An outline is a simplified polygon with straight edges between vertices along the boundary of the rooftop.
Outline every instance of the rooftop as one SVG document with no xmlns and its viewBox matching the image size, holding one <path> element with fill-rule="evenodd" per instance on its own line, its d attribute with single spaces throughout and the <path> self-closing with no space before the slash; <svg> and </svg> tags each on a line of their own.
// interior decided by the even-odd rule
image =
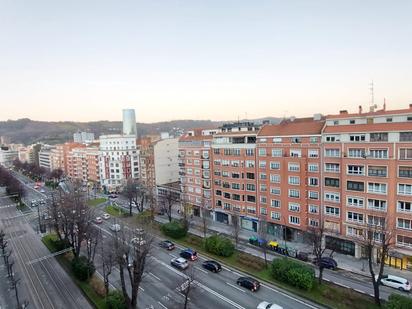
<svg viewBox="0 0 412 309">
<path fill-rule="evenodd" d="M 315 120 L 311 117 L 309 118 L 300 118 L 283 120 L 280 124 L 274 125 L 266 125 L 261 128 L 258 133 L 258 137 L 265 136 L 282 136 L 305 135 L 317 135 L 321 134 L 322 129 L 325 123 L 324 119 L 319 120 Z"/>
</svg>

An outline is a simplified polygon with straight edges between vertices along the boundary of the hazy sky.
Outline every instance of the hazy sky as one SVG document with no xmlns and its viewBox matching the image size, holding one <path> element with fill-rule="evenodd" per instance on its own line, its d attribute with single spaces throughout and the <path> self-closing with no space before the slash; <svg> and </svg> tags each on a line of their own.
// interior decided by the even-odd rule
<svg viewBox="0 0 412 309">
<path fill-rule="evenodd" d="M 317 112 L 336 113 L 341 109 L 356 111 L 359 104 L 366 106 L 370 103 L 369 83 L 373 78 L 375 87 L 375 102 L 381 105 L 385 96 L 389 108 L 405 108 L 412 100 L 412 1 L 331 1 L 307 1 L 211 0 L 199 1 L 149 0 L 112 1 L 0 0 L 0 120 L 29 117 L 38 120 L 121 120 L 121 108 L 136 108 L 137 122 L 147 122 L 188 118 L 222 120 L 230 119 L 288 115 L 303 116 Z"/>
</svg>

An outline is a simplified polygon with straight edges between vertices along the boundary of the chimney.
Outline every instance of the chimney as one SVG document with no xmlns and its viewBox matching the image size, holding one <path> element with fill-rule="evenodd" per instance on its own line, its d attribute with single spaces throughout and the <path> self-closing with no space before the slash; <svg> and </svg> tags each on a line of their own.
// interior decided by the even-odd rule
<svg viewBox="0 0 412 309">
<path fill-rule="evenodd" d="M 382 107 L 383 111 L 386 111 L 386 98 L 384 98 L 383 109 Z"/>
<path fill-rule="evenodd" d="M 359 114 L 362 114 L 362 107 L 363 106 L 359 105 Z"/>
<path fill-rule="evenodd" d="M 412 109 L 412 104 L 409 104 L 409 109 Z"/>
<path fill-rule="evenodd" d="M 348 111 L 346 110 L 341 110 L 340 109 L 339 114 L 342 115 L 348 114 Z"/>
<path fill-rule="evenodd" d="M 320 121 L 322 118 L 322 114 L 318 113 L 317 113 L 313 115 L 313 120 L 316 121 Z"/>
</svg>

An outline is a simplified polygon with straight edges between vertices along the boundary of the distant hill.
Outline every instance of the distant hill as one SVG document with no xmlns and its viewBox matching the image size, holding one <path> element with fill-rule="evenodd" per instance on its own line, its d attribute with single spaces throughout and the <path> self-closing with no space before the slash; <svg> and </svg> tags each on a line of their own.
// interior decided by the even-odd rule
<svg viewBox="0 0 412 309">
<path fill-rule="evenodd" d="M 5 136 L 9 137 L 12 143 L 18 143 L 29 144 L 37 142 L 43 142 L 49 144 L 55 144 L 73 140 L 73 133 L 80 130 L 94 133 L 96 138 L 101 135 L 106 134 L 112 134 L 121 133 L 122 125 L 122 121 L 107 121 L 85 122 L 57 122 L 35 121 L 25 118 L 24 119 L 14 120 L 0 121 L 0 136 Z M 186 130 L 198 127 L 216 127 L 221 125 L 225 122 L 219 122 L 208 120 L 174 120 L 174 121 L 151 123 L 137 123 L 137 131 L 139 136 L 149 134 L 154 134 L 164 132 L 168 132 L 173 135 L 179 135 Z M 261 122 L 268 119 L 271 123 L 277 123 L 279 118 L 270 117 L 247 121 L 254 121 Z"/>
</svg>

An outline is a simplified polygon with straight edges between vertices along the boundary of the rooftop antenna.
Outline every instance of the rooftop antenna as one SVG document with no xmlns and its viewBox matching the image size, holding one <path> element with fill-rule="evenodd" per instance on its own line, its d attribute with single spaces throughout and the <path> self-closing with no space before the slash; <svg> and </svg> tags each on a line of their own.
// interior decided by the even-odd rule
<svg viewBox="0 0 412 309">
<path fill-rule="evenodd" d="M 369 87 L 371 98 L 371 106 L 374 106 L 374 86 L 373 79 L 369 85 L 371 87 Z"/>
</svg>

